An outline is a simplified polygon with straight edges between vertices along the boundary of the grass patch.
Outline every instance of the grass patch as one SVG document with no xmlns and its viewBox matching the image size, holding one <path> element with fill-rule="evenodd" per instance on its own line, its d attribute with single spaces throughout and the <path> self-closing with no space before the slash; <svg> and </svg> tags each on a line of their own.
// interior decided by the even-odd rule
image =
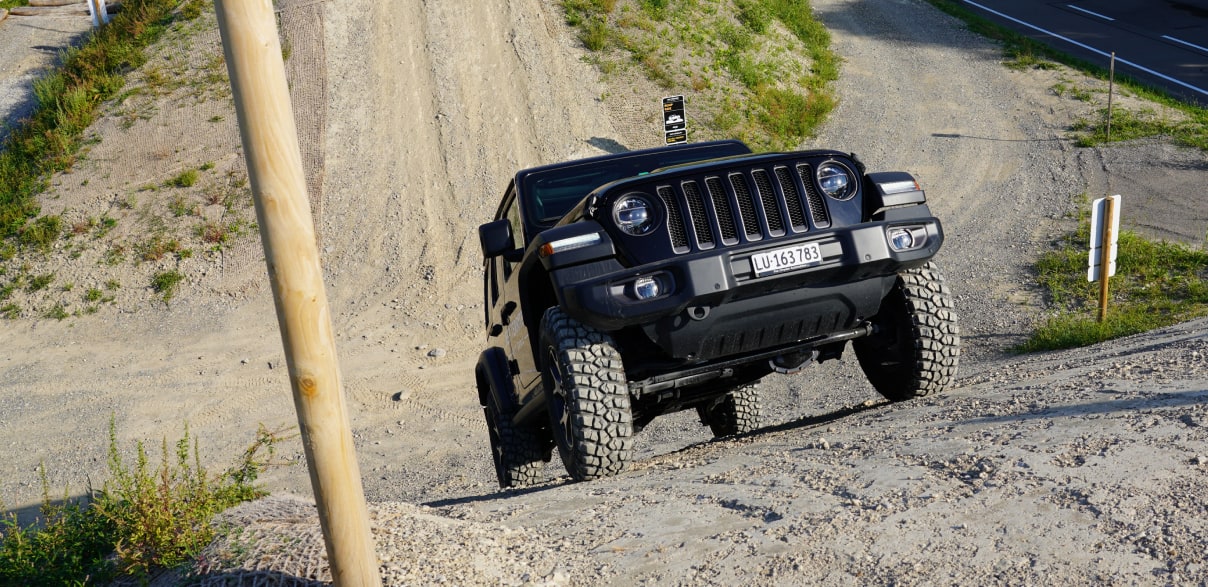
<svg viewBox="0 0 1208 587">
<path fill-rule="evenodd" d="M 48 309 L 43 313 L 43 317 L 60 321 L 67 318 L 70 315 L 62 303 L 56 303 L 55 305 Z"/>
<path fill-rule="evenodd" d="M 51 273 L 31 277 L 26 286 L 26 291 L 32 293 L 46 289 L 55 279 L 55 275 Z"/>
<path fill-rule="evenodd" d="M 22 244 L 46 248 L 58 235 L 58 230 L 46 231 L 53 226 L 45 224 L 32 231 L 26 229 L 41 211 L 35 197 L 46 188 L 51 174 L 71 169 L 80 150 L 82 133 L 94 120 L 100 104 L 117 95 L 124 83 L 123 74 L 145 63 L 144 48 L 158 38 L 175 17 L 172 13 L 180 0 L 128 0 L 107 26 L 93 30 L 81 46 L 68 49 L 63 54 L 63 65 L 35 82 L 34 91 L 37 104 L 32 116 L 16 124 L 0 149 L 0 239 L 15 239 Z"/>
<path fill-rule="evenodd" d="M 201 465 L 198 447 L 186 426 L 183 436 L 170 449 L 166 438 L 162 441 L 160 465 L 152 469 L 143 442 L 137 442 L 135 463 L 127 466 L 119 451 L 112 417 L 109 429 L 109 479 L 98 493 L 89 490 L 89 500 L 70 501 L 67 496 L 58 504 L 51 502 L 45 469 L 40 469 L 43 491 L 40 521 L 22 528 L 11 514 L 0 520 L 0 585 L 71 585 L 104 584 L 121 575 L 146 582 L 155 569 L 184 567 L 213 537 L 212 516 L 236 504 L 267 495 L 255 482 L 261 470 L 272 462 L 276 444 L 285 439 L 280 431 L 270 432 L 261 425 L 254 442 L 235 465 L 219 475 L 211 474 Z"/>
<path fill-rule="evenodd" d="M 190 187 L 196 184 L 199 178 L 199 172 L 195 169 L 189 169 L 172 178 L 165 183 L 165 187 Z"/>
<path fill-rule="evenodd" d="M 16 230 L 17 241 L 22 245 L 43 251 L 48 251 L 58 239 L 62 233 L 62 220 L 58 215 L 41 216 L 32 222 L 24 224 Z"/>
<path fill-rule="evenodd" d="M 1189 106 L 1181 110 L 1190 115 L 1185 120 L 1176 120 L 1160 115 L 1153 109 L 1145 109 L 1133 111 L 1113 107 L 1110 131 L 1110 142 L 1118 142 L 1147 137 L 1162 136 L 1170 137 L 1177 144 L 1208 151 L 1208 109 Z M 1076 144 L 1081 147 L 1089 147 L 1109 143 L 1107 124 L 1107 108 L 1098 110 L 1098 115 L 1090 119 L 1081 119 L 1074 124 L 1072 128 L 1078 135 Z"/>
<path fill-rule="evenodd" d="M 1143 100 L 1164 106 L 1180 112 L 1184 120 L 1179 121 L 1163 120 L 1151 111 L 1134 112 L 1113 108 L 1111 142 L 1115 142 L 1154 136 L 1168 136 L 1177 144 L 1208 151 L 1208 108 L 1182 101 L 1159 89 L 1151 87 L 1118 72 L 1115 78 L 1116 92 L 1126 91 Z M 1054 49 L 992 22 L 971 11 L 955 0 L 928 0 L 933 6 L 964 21 L 971 31 L 1001 43 L 1004 49 L 1005 65 L 1013 69 L 1051 68 L 1055 62 L 1063 64 L 1099 80 L 1106 81 L 1109 76 L 1107 59 L 1102 64 L 1088 62 Z M 1106 108 L 1095 119 L 1079 121 L 1073 130 L 1079 133 L 1077 145 L 1085 147 L 1105 144 L 1107 140 L 1106 129 Z M 1088 94 L 1075 92 L 1074 98 L 1085 101 L 1091 99 Z M 1070 88 L 1060 85 L 1053 90 L 1059 94 Z"/>
<path fill-rule="evenodd" d="M 756 150 L 787 150 L 797 148 L 821 123 L 837 103 L 829 84 L 838 77 L 839 59 L 830 48 L 830 34 L 814 17 L 809 3 L 802 0 L 701 0 L 678 2 L 667 0 L 562 0 L 567 23 L 576 28 L 585 47 L 594 53 L 592 60 L 607 77 L 623 67 L 634 67 L 669 94 L 684 94 L 689 105 L 689 130 L 695 140 L 739 137 Z"/>
<path fill-rule="evenodd" d="M 152 290 L 160 294 L 164 302 L 168 302 L 174 297 L 178 285 L 185 277 L 174 269 L 156 273 L 152 278 L 151 283 Z"/>
<path fill-rule="evenodd" d="M 157 261 L 169 254 L 178 254 L 182 249 L 180 243 L 175 239 L 168 238 L 159 234 L 155 234 L 146 241 L 136 244 L 135 251 L 138 257 L 142 261 Z"/>
<path fill-rule="evenodd" d="M 1118 240 L 1117 274 L 1110 279 L 1110 295 L 1107 318 L 1102 324 L 1097 320 L 1100 284 L 1086 281 L 1089 232 L 1089 213 L 1081 219 L 1079 230 L 1063 239 L 1056 250 L 1043 255 L 1035 265 L 1041 286 L 1058 312 L 1015 350 L 1029 352 L 1082 346 L 1163 327 L 1208 314 L 1208 252 L 1195 250 L 1183 244 L 1149 241 L 1131 231 L 1122 231 Z"/>
</svg>

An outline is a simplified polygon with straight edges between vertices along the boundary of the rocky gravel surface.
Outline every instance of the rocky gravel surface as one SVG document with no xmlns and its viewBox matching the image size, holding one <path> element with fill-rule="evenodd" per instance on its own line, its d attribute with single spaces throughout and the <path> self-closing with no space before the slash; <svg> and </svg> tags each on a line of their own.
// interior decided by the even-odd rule
<svg viewBox="0 0 1208 587">
<path fill-rule="evenodd" d="M 1076 149 L 1066 129 L 1096 106 L 1056 94 L 1054 83 L 1100 86 L 1066 70 L 1012 71 L 1002 66 L 1000 50 L 920 0 L 815 0 L 811 4 L 832 33 L 845 65 L 836 89 L 841 105 L 808 145 L 855 151 L 874 170 L 909 170 L 920 179 L 949 239 L 937 259 L 955 295 L 964 345 L 958 383 L 946 393 L 899 404 L 886 403 L 868 386 L 851 354 L 790 377 L 768 377 L 761 385 L 766 426 L 748 436 L 716 442 L 689 412 L 659 419 L 639 434 L 634 466 L 618 477 L 571 485 L 555 458 L 546 483 L 525 490 L 498 491 L 470 375 L 481 343 L 476 225 L 488 218 L 510 173 L 519 168 L 599 152 L 598 145 L 642 145 L 647 130 L 614 116 L 608 85 L 586 64 L 554 1 L 456 2 L 394 5 L 355 0 L 322 12 L 327 79 L 294 78 L 293 87 L 326 122 L 317 212 L 346 389 L 382 570 L 389 584 L 627 585 L 1082 584 L 1199 585 L 1208 581 L 1202 554 L 1208 543 L 1208 320 L 1077 350 L 1020 357 L 1009 352 L 1046 313 L 1029 265 L 1071 221 L 1084 197 L 1124 186 L 1146 186 L 1145 198 L 1126 198 L 1125 223 L 1168 227 L 1167 237 L 1201 243 L 1208 215 L 1185 197 L 1206 170 L 1205 156 L 1157 140 L 1103 149 Z M 36 463 L 47 462 L 55 488 L 103 477 L 105 423 L 115 412 L 121 441 L 175 435 L 186 418 L 208 454 L 236 454 L 259 422 L 289 424 L 293 414 L 266 286 L 255 278 L 256 251 L 237 247 L 223 254 L 222 270 L 192 277 L 172 308 L 127 307 L 63 323 L 22 319 L 0 331 L 7 353 L 0 364 L 0 494 L 26 514 L 37 502 Z M 311 584 L 329 579 L 312 504 L 287 494 L 309 495 L 309 476 L 299 466 L 271 471 L 264 480 L 278 496 L 224 514 L 229 533 L 199 563 L 208 584 Z M 1160 224 L 1143 206 L 1183 212 Z M 297 441 L 282 446 L 286 459 L 301 459 Z M 1144 161 L 1170 162 L 1154 174 Z"/>
</svg>

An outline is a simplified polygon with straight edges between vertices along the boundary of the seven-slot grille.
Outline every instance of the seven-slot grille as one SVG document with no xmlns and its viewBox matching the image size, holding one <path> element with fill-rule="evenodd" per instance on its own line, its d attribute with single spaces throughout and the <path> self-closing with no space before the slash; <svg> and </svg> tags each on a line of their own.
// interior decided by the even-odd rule
<svg viewBox="0 0 1208 587">
<path fill-rule="evenodd" d="M 703 183 L 692 178 L 670 185 L 660 185 L 655 189 L 667 212 L 668 234 L 675 253 L 686 253 L 694 249 L 705 250 L 716 247 L 754 241 L 809 231 L 811 222 L 814 228 L 825 228 L 831 225 L 825 202 L 812 183 L 812 167 L 802 163 L 791 166 L 776 165 L 771 170 L 759 168 L 705 177 Z"/>
</svg>

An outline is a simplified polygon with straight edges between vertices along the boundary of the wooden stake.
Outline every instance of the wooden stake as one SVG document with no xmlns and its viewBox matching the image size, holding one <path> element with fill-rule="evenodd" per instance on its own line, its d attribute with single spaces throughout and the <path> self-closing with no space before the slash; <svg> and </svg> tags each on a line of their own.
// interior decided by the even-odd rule
<svg viewBox="0 0 1208 587">
<path fill-rule="evenodd" d="M 1106 197 L 1104 204 L 1103 227 L 1101 237 L 1100 278 L 1100 299 L 1098 321 L 1103 323 L 1106 318 L 1109 293 L 1109 275 L 1110 271 L 1112 243 L 1114 238 L 1113 230 L 1114 198 Z"/>
<path fill-rule="evenodd" d="M 334 584 L 338 586 L 380 586 L 381 581 L 368 520 L 368 515 L 342 390 L 331 321 L 324 288 L 295 125 L 271 0 L 214 0 L 262 239 L 289 371 L 295 405 Z"/>
<path fill-rule="evenodd" d="M 1114 77 L 1115 53 L 1112 51 L 1109 69 L 1109 86 L 1106 127 L 1105 135 L 1106 137 L 1105 143 L 1110 143 L 1110 137 L 1112 114 L 1112 106 L 1114 90 Z"/>
</svg>

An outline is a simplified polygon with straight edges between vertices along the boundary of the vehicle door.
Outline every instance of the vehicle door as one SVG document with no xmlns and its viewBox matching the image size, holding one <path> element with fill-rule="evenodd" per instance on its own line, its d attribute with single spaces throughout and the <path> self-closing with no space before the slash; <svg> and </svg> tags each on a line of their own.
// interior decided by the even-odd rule
<svg viewBox="0 0 1208 587">
<path fill-rule="evenodd" d="M 519 398 L 524 398 L 533 385 L 537 374 L 530 345 L 530 337 L 520 305 L 521 284 L 518 275 L 520 252 L 514 254 L 495 257 L 488 261 L 486 280 L 489 303 L 488 320 L 491 325 L 490 332 L 498 332 L 497 339 L 489 341 L 506 349 L 508 356 L 514 385 Z M 515 187 L 511 185 L 495 219 L 507 219 L 511 225 L 516 249 L 522 250 L 524 244 L 523 227 Z"/>
</svg>

